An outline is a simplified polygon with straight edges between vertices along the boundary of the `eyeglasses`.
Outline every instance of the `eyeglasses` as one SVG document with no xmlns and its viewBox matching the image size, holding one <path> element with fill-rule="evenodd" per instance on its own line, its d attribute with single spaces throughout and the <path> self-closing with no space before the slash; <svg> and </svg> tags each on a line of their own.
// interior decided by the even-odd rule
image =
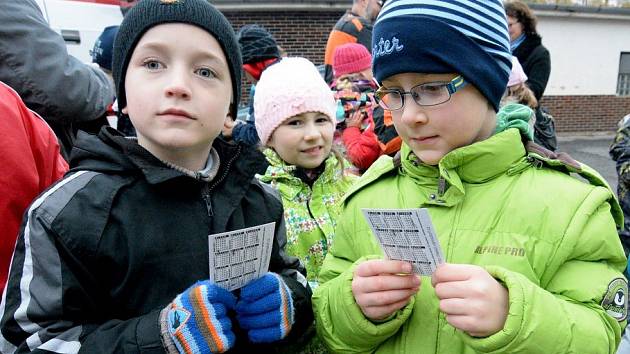
<svg viewBox="0 0 630 354">
<path fill-rule="evenodd" d="M 382 87 L 377 90 L 375 94 L 376 101 L 384 110 L 395 111 L 402 109 L 406 103 L 404 97 L 410 94 L 417 105 L 424 106 L 435 106 L 447 102 L 455 92 L 466 86 L 467 82 L 462 76 L 458 75 L 449 82 L 432 82 L 420 84 L 411 88 L 408 92 L 396 89 L 385 89 Z"/>
</svg>

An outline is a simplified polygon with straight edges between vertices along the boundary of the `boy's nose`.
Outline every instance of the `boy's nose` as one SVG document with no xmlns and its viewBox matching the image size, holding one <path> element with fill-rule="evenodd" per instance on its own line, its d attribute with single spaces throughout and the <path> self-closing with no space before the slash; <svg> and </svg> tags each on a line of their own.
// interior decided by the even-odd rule
<svg viewBox="0 0 630 354">
<path fill-rule="evenodd" d="M 174 74 L 167 86 L 165 88 L 165 95 L 168 97 L 178 98 L 185 99 L 190 99 L 191 95 L 192 94 L 188 83 L 184 75 L 180 74 Z"/>
<path fill-rule="evenodd" d="M 420 124 L 424 124 L 429 120 L 426 114 L 425 109 L 417 104 L 412 100 L 406 101 L 401 113 L 401 119 L 403 123 L 410 125 Z"/>
</svg>

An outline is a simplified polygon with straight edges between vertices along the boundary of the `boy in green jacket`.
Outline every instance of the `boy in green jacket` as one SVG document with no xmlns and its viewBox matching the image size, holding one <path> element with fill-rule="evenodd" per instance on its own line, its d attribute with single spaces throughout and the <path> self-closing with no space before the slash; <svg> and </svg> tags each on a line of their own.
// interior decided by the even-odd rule
<svg viewBox="0 0 630 354">
<path fill-rule="evenodd" d="M 319 333 L 333 353 L 615 353 L 627 315 L 627 283 L 622 274 L 626 260 L 615 229 L 623 221 L 620 209 L 606 182 L 592 168 L 533 146 L 531 129 L 527 124 L 532 111 L 521 105 L 509 105 L 499 112 L 499 101 L 508 81 L 511 59 L 506 18 L 501 1 L 388 1 L 374 25 L 373 71 L 381 87 L 377 93 L 381 107 L 392 112 L 394 123 L 404 143 L 398 158 L 381 157 L 348 193 L 333 245 L 326 258 L 320 274 L 320 286 L 312 296 Z M 362 215 L 361 208 L 428 208 L 446 260 L 428 279 L 412 274 L 410 263 L 383 259 L 383 252 Z M 591 184 L 569 177 L 568 172 L 580 172 Z"/>
</svg>

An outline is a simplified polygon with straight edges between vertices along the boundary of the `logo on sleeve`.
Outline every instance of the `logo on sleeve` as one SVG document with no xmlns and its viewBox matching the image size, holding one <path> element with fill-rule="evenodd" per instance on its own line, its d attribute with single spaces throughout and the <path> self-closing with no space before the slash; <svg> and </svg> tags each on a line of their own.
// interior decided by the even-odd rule
<svg viewBox="0 0 630 354">
<path fill-rule="evenodd" d="M 180 328 L 186 324 L 191 315 L 186 309 L 174 307 L 169 310 L 168 312 L 169 332 L 174 335 Z"/>
<path fill-rule="evenodd" d="M 609 283 L 607 291 L 602 300 L 601 305 L 607 313 L 618 321 L 623 321 L 627 318 L 628 302 L 628 284 L 626 280 L 622 278 L 616 278 Z"/>
</svg>

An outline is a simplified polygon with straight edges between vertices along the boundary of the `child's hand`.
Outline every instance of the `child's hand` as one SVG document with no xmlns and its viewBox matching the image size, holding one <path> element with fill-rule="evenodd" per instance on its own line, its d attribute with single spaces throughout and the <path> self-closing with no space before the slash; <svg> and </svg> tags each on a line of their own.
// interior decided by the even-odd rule
<svg viewBox="0 0 630 354">
<path fill-rule="evenodd" d="M 363 108 L 359 108 L 351 113 L 349 117 L 345 120 L 347 128 L 348 127 L 355 127 L 360 128 L 361 125 L 366 113 L 364 109 Z"/>
<path fill-rule="evenodd" d="M 257 343 L 270 343 L 285 338 L 290 331 L 294 323 L 294 310 L 292 297 L 289 289 L 282 277 L 275 273 L 269 272 L 266 275 L 248 284 L 241 289 L 241 294 L 236 306 L 237 319 L 241 327 L 247 331 L 250 341 Z"/>
<path fill-rule="evenodd" d="M 496 333 L 503 328 L 507 317 L 509 305 L 507 289 L 495 279 L 482 267 L 464 264 L 445 264 L 438 266 L 432 277 L 432 282 L 437 296 L 440 300 L 439 308 L 446 316 L 447 321 L 454 327 L 465 332 L 474 337 L 485 337 Z"/>
<path fill-rule="evenodd" d="M 369 260 L 358 265 L 355 270 L 352 285 L 352 291 L 357 304 L 368 319 L 378 321 L 388 317 L 400 309 L 407 305 L 413 295 L 418 291 L 421 282 L 419 277 L 411 273 L 412 269 L 411 265 L 407 262 L 390 260 Z"/>
<path fill-rule="evenodd" d="M 236 299 L 233 294 L 210 281 L 199 281 L 177 296 L 163 311 L 164 320 L 161 321 L 162 333 L 165 343 L 174 344 L 181 353 L 186 348 L 196 347 L 200 352 L 221 353 L 228 351 L 235 344 L 235 336 L 232 330 L 231 320 L 228 316 L 227 312 L 235 307 Z M 169 345 L 166 350 L 171 352 Z"/>
</svg>

